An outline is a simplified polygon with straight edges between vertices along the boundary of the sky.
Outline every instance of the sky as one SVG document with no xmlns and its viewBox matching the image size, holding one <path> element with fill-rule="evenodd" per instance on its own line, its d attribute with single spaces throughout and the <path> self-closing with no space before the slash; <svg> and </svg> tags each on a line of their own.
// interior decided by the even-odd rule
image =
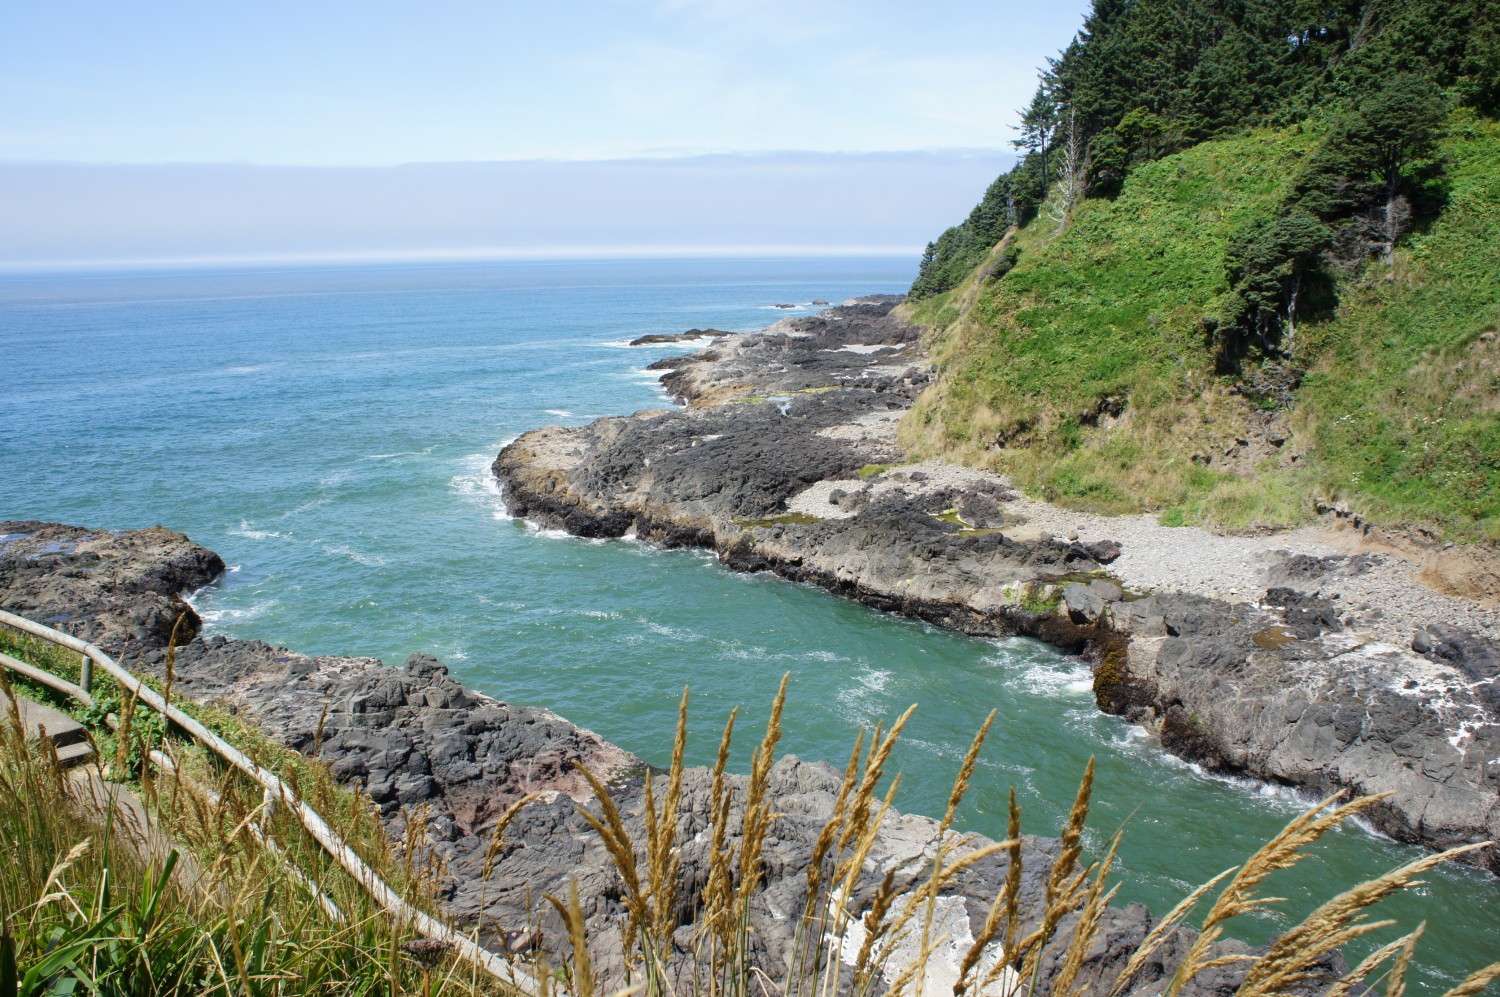
<svg viewBox="0 0 1500 997">
<path fill-rule="evenodd" d="M 916 258 L 923 243 L 966 214 L 989 181 L 1009 164 L 1006 155 L 918 153 L 762 153 L 602 161 L 527 161 L 404 165 L 397 167 L 303 167 L 205 164 L 125 165 L 0 163 L 0 268 L 241 263 L 696 256 L 766 257 L 883 255 Z"/>
<path fill-rule="evenodd" d="M 26 204 L 0 191 L 0 261 L 115 258 L 129 242 L 128 205 L 99 217 L 93 233 L 69 204 L 106 198 L 117 180 L 122 201 L 140 190 L 142 168 L 154 168 L 159 193 L 191 176 L 191 192 L 152 200 L 174 232 L 195 215 L 203 230 L 171 247 L 158 241 L 134 255 L 245 251 L 231 218 L 212 247 L 216 212 L 243 200 L 244 173 L 184 167 L 258 167 L 260 185 L 286 184 L 290 205 L 307 191 L 306 175 L 285 167 L 347 170 L 362 189 L 373 170 L 414 164 L 582 161 L 622 165 L 591 174 L 593 188 L 639 189 L 642 159 L 692 161 L 694 182 L 758 204 L 757 221 L 725 219 L 719 245 L 754 240 L 768 203 L 790 222 L 828 195 L 830 172 L 845 168 L 851 202 L 893 203 L 921 187 L 920 169 L 894 170 L 886 153 L 920 153 L 907 163 L 953 161 L 927 178 L 928 238 L 963 216 L 985 185 L 963 163 L 1003 168 L 1016 114 L 1034 89 L 1036 67 L 1068 42 L 1080 23 L 1087 0 L 910 3 L 867 0 L 580 0 L 572 2 L 331 0 L 226 4 L 156 0 L 11 0 L 0 6 L 0 169 L 52 170 L 52 182 L 29 185 Z M 494 168 L 486 196 L 467 181 L 445 201 L 431 171 L 392 172 L 385 180 L 412 185 L 383 210 L 455 215 L 464 202 L 558 198 L 575 189 L 562 182 L 531 188 L 513 186 L 544 172 Z M 440 232 L 414 215 L 410 233 L 382 232 L 391 249 L 405 237 L 414 251 L 517 243 L 524 232 Z M 676 213 L 646 230 L 573 232 L 576 244 L 673 244 L 706 238 Z M 854 240 L 800 226 L 789 242 L 835 246 L 852 241 L 923 242 L 902 223 Z M 287 232 L 279 252 L 310 251 L 348 241 L 332 229 L 315 234 L 305 227 Z M 651 196 L 660 200 L 684 174 L 664 166 Z M 801 193 L 788 178 L 816 159 L 807 153 L 826 153 Z M 750 160 L 768 167 L 764 186 L 743 169 Z M 59 245 L 60 231 L 74 232 L 75 245 Z"/>
</svg>

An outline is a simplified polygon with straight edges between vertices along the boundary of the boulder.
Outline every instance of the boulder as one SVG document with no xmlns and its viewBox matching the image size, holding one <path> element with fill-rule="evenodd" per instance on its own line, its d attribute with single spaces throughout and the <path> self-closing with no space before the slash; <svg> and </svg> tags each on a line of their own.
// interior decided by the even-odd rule
<svg viewBox="0 0 1500 997">
<path fill-rule="evenodd" d="M 1091 586 L 1073 582 L 1064 587 L 1062 594 L 1063 603 L 1071 619 L 1077 624 L 1091 624 L 1096 622 L 1103 616 L 1106 606 L 1105 600 Z"/>
</svg>

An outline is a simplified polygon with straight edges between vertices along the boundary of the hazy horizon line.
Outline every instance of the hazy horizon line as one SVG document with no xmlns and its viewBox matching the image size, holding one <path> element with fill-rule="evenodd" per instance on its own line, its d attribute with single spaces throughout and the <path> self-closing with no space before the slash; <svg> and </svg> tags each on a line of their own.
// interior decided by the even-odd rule
<svg viewBox="0 0 1500 997">
<path fill-rule="evenodd" d="M 972 146 L 877 150 L 819 150 L 790 148 L 769 150 L 730 150 L 691 152 L 644 152 L 632 155 L 598 156 L 520 156 L 511 158 L 414 160 L 370 163 L 348 162 L 308 162 L 241 160 L 117 160 L 0 158 L 0 167 L 190 168 L 194 167 L 332 170 L 372 170 L 426 167 L 546 164 L 606 165 L 645 162 L 654 163 L 685 162 L 717 159 L 860 158 L 868 159 L 914 157 L 955 158 L 1016 157 L 1015 150 L 1005 147 Z"/>
<path fill-rule="evenodd" d="M 144 258 L 110 258 L 83 260 L 0 261 L 0 273 L 13 274 L 168 268 L 200 268 L 229 266 L 347 264 L 420 264 L 504 262 L 591 262 L 710 259 L 715 260 L 784 260 L 838 258 L 908 258 L 915 261 L 920 254 L 921 246 L 731 244 L 660 246 L 651 245 L 502 247 L 475 249 L 442 248 L 427 250 L 359 250 L 295 253 L 229 254 Z"/>
<path fill-rule="evenodd" d="M 807 152 L 585 162 L 505 161 L 375 167 L 320 167 L 216 164 L 56 165 L 0 163 L 0 263 L 6 271 L 434 260 L 733 257 L 918 256 L 927 241 L 968 213 L 1013 156 L 921 153 L 833 154 Z"/>
</svg>

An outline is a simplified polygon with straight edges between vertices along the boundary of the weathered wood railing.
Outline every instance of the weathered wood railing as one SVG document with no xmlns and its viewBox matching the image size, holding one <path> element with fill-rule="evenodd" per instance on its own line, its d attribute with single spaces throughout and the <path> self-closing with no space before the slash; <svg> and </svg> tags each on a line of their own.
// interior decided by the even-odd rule
<svg viewBox="0 0 1500 997">
<path fill-rule="evenodd" d="M 267 797 L 284 806 L 319 844 L 384 909 L 428 937 L 450 943 L 455 954 L 502 983 L 534 995 L 541 991 L 535 979 L 478 943 L 405 901 L 280 777 L 260 765 L 175 706 L 93 644 L 15 614 L 0 610 L 0 624 L 81 654 L 81 681 L 75 685 L 49 672 L 6 655 L 0 655 L 0 665 L 91 706 L 94 667 L 106 673 L 139 702 L 163 715 L 167 720 L 262 786 Z"/>
</svg>

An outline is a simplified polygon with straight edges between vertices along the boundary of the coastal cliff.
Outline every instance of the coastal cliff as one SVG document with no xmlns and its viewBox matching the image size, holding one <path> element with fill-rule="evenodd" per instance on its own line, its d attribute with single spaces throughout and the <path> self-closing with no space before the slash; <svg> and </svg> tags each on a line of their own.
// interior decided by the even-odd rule
<svg viewBox="0 0 1500 997">
<path fill-rule="evenodd" d="M 686 407 L 529 432 L 505 448 L 492 465 L 511 514 L 582 536 L 637 538 L 664 547 L 705 546 L 736 570 L 767 570 L 874 606 L 981 636 L 1032 635 L 1090 659 L 1098 706 L 1155 732 L 1163 748 L 1207 768 L 1319 792 L 1390 793 L 1370 817 L 1390 837 L 1434 848 L 1500 837 L 1500 617 L 1491 609 L 1425 588 L 1414 566 L 1394 551 L 1362 551 L 1359 535 L 1306 529 L 1277 535 L 1226 538 L 1193 528 L 1168 529 L 1145 517 L 1104 517 L 1068 512 L 1020 497 L 998 474 L 931 461 L 905 465 L 895 428 L 931 377 L 920 330 L 903 319 L 895 298 L 859 299 L 811 318 L 787 319 L 759 333 L 720 337 L 699 353 L 657 361 L 664 386 Z M 1500 873 L 1500 857 L 1484 849 L 1474 859 Z"/>
</svg>

